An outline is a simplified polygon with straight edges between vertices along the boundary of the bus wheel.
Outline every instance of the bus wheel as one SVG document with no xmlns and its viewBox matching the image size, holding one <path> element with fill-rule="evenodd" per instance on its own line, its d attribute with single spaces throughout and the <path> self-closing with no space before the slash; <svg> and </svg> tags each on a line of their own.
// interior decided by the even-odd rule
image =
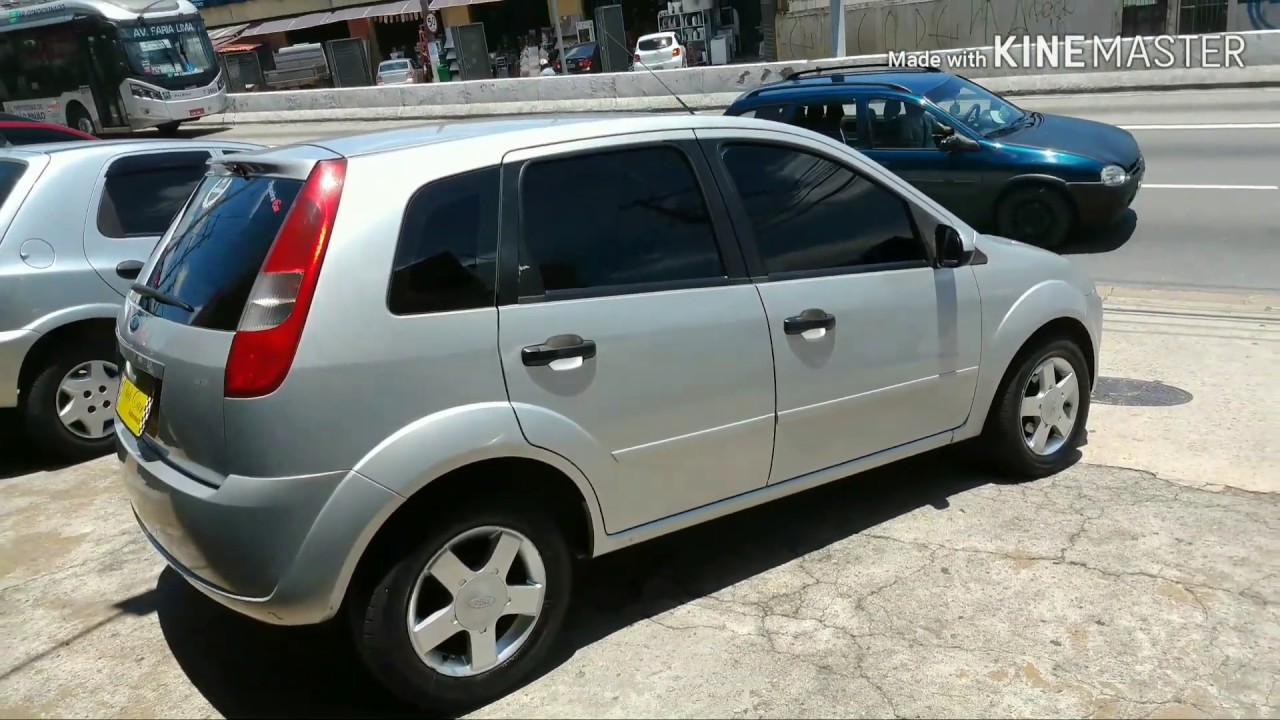
<svg viewBox="0 0 1280 720">
<path fill-rule="evenodd" d="M 176 133 L 181 123 L 177 121 L 157 125 L 156 128 L 161 135 L 168 136 L 172 136 Z"/>
<path fill-rule="evenodd" d="M 86 109 L 79 102 L 73 102 L 67 106 L 67 125 L 84 133 L 95 134 L 96 130 L 92 118 Z"/>
</svg>

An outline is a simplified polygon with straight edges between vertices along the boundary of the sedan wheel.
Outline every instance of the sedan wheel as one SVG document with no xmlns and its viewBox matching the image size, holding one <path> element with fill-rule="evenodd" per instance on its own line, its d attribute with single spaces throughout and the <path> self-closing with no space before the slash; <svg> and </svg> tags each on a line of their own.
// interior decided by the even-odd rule
<svg viewBox="0 0 1280 720">
<path fill-rule="evenodd" d="M 1005 474 L 1017 479 L 1033 479 L 1059 472 L 1072 464 L 1077 456 L 1075 449 L 1083 439 L 1089 411 L 1089 394 L 1092 383 L 1083 352 L 1075 342 L 1064 338 L 1050 341 L 1039 348 L 1020 354 L 1005 378 L 993 401 L 981 439 L 988 458 Z"/>
<path fill-rule="evenodd" d="M 398 537 L 378 553 L 391 558 L 413 545 L 413 528 L 430 528 L 416 548 L 386 569 L 373 572 L 353 585 L 350 607 L 358 648 L 372 674 L 399 696 L 430 714 L 465 714 L 516 689 L 537 671 L 559 634 L 571 592 L 574 561 L 554 516 L 539 509 L 534 498 L 487 492 L 483 501 L 449 500 L 427 506 L 443 515 L 416 518 L 392 534 Z"/>
<path fill-rule="evenodd" d="M 64 427 L 75 436 L 90 441 L 96 441 L 110 436 L 114 429 L 115 410 L 114 403 L 118 394 L 120 382 L 118 367 L 113 363 L 101 360 L 93 360 L 76 365 L 64 376 L 58 387 L 57 414 Z"/>
<path fill-rule="evenodd" d="M 453 677 L 470 677 L 490 670 L 515 654 L 528 640 L 542 611 L 546 573 L 541 555 L 531 541 L 514 530 L 489 526 L 468 531 L 451 540 L 426 566 L 416 582 L 409 601 L 407 623 L 411 642 L 423 662 L 436 672 Z M 460 559 L 458 553 L 476 553 L 475 545 L 488 545 L 487 556 L 479 570 L 473 570 Z M 449 595 L 449 600 L 441 607 L 426 600 L 437 587 Z"/>
</svg>

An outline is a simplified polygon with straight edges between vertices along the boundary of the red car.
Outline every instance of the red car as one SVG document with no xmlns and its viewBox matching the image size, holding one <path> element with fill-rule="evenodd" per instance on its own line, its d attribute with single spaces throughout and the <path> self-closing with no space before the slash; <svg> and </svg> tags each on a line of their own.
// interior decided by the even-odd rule
<svg viewBox="0 0 1280 720">
<path fill-rule="evenodd" d="M 65 126 L 24 119 L 15 119 L 20 117 L 3 113 L 0 117 L 0 148 L 34 144 L 86 140 L 97 140 L 95 136 Z"/>
</svg>

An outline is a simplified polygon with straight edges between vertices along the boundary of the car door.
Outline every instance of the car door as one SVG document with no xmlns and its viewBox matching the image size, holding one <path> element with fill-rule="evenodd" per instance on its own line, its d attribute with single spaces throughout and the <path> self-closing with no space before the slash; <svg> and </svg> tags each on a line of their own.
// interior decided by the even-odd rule
<svg viewBox="0 0 1280 720">
<path fill-rule="evenodd" d="M 980 301 L 972 268 L 935 268 L 922 235 L 936 223 L 924 209 L 907 203 L 893 179 L 847 150 L 789 133 L 699 130 L 743 244 L 746 263 L 763 300 L 774 350 L 777 382 L 777 430 L 771 482 L 781 482 L 952 430 L 966 421 L 975 392 L 981 337 Z"/>
<path fill-rule="evenodd" d="M 509 395 L 528 442 L 566 457 L 583 471 L 598 494 L 607 532 L 614 533 L 766 486 L 774 436 L 774 373 L 769 334 L 759 296 L 748 281 L 723 208 L 710 184 L 707 165 L 690 130 L 581 141 L 532 149 L 508 155 L 503 168 L 503 227 L 500 254 L 500 349 Z"/>
<path fill-rule="evenodd" d="M 123 297 L 128 292 L 143 264 L 206 172 L 211 153 L 208 149 L 167 150 L 125 152 L 108 162 L 97 182 L 86 217 L 84 246 L 87 258 L 99 275 Z"/>
<path fill-rule="evenodd" d="M 929 107 L 911 98 L 869 94 L 863 96 L 860 102 L 860 114 L 865 117 L 865 141 L 860 147 L 863 153 L 913 185 L 968 222 L 975 219 L 969 209 L 981 195 L 984 176 L 984 168 L 976 152 L 943 150 L 937 145 L 942 136 L 929 132 L 927 128 L 954 127 Z M 963 133 L 964 128 L 952 128 Z M 924 131 L 907 132 L 919 128 Z"/>
</svg>

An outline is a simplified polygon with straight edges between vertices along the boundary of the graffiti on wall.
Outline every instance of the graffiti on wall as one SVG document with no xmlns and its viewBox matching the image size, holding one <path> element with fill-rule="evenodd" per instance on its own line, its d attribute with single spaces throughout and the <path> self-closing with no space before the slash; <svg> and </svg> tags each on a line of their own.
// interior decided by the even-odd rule
<svg viewBox="0 0 1280 720">
<path fill-rule="evenodd" d="M 1280 11 L 1276 7 L 1280 4 L 1280 0 L 1246 0 L 1246 10 L 1251 29 L 1258 30 L 1271 30 L 1280 29 Z"/>
<path fill-rule="evenodd" d="M 880 54 L 897 50 L 939 50 L 990 45 L 996 36 L 1078 33 L 1115 34 L 1119 29 L 1119 13 L 1112 7 L 1117 3 L 1105 3 L 1100 0 L 925 0 L 920 2 L 859 6 L 845 10 L 846 55 Z M 823 9 L 780 15 L 778 59 L 787 60 L 829 56 L 830 32 L 827 12 Z M 1255 0 L 1275 3 L 1280 0 Z"/>
</svg>

